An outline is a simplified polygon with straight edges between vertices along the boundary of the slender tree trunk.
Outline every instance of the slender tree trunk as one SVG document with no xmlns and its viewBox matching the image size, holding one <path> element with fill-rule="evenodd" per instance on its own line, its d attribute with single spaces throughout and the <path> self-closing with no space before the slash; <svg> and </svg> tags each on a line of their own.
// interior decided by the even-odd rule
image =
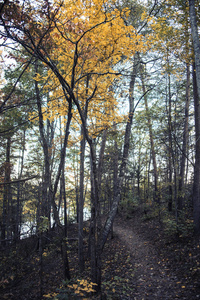
<svg viewBox="0 0 200 300">
<path fill-rule="evenodd" d="M 7 216 L 6 225 L 7 239 L 13 238 L 12 237 L 12 220 L 13 206 L 12 199 L 11 186 L 9 183 L 5 189 L 5 194 L 7 205 Z M 6 167 L 5 178 L 6 182 L 10 182 L 11 168 L 11 163 L 10 159 L 11 151 L 11 139 L 10 135 L 7 139 L 6 156 Z"/>
<path fill-rule="evenodd" d="M 69 130 L 71 122 L 72 116 L 72 102 L 69 102 L 68 105 L 68 114 L 65 129 L 65 134 L 63 144 L 60 155 L 60 160 L 56 177 L 53 189 L 50 189 L 51 195 L 51 202 L 50 200 L 51 205 L 53 208 L 54 218 L 58 226 L 62 227 L 60 223 L 59 215 L 57 209 L 56 203 L 55 202 L 55 198 L 59 182 L 60 177 L 62 172 L 63 165 L 65 165 L 66 148 L 67 146 L 69 134 Z"/>
<path fill-rule="evenodd" d="M 62 167 L 62 170 L 60 180 L 60 198 L 58 208 L 58 212 L 60 209 L 61 206 L 62 208 L 62 199 L 64 203 L 64 225 L 62 229 L 62 235 L 63 235 L 61 239 L 61 249 L 63 264 L 63 269 L 64 277 L 65 281 L 66 279 L 70 280 L 71 278 L 69 264 L 67 248 L 67 203 L 65 185 L 65 162 Z M 62 136 L 61 119 L 60 117 L 60 136 Z M 61 140 L 61 150 L 63 146 L 62 143 L 62 138 Z"/>
<path fill-rule="evenodd" d="M 125 134 L 124 141 L 124 146 L 122 158 L 122 162 L 119 171 L 119 176 L 117 180 L 117 186 L 111 208 L 103 230 L 101 244 L 101 251 L 103 251 L 104 246 L 108 237 L 110 231 L 112 227 L 113 222 L 116 215 L 118 206 L 120 199 L 121 193 L 121 189 L 125 173 L 127 162 L 129 150 L 129 146 L 131 133 L 131 128 L 133 119 L 134 109 L 134 97 L 133 97 L 135 81 L 138 69 L 139 64 L 138 61 L 138 55 L 136 55 L 134 60 L 130 83 L 129 88 L 129 114 L 128 121 L 127 121 Z"/>
<path fill-rule="evenodd" d="M 43 150 L 44 158 L 44 182 L 42 186 L 42 192 L 41 211 L 41 215 L 47 217 L 48 205 L 49 201 L 48 196 L 49 198 L 49 191 L 51 186 L 50 177 L 50 162 L 48 145 L 47 140 L 45 136 L 44 124 L 43 121 L 42 108 L 40 94 L 38 83 L 35 79 L 35 88 L 37 104 L 39 120 L 39 129 L 42 146 Z M 38 65 L 36 61 L 35 65 L 35 69 L 36 75 L 38 72 Z"/>
<path fill-rule="evenodd" d="M 59 212 L 61 208 L 62 210 L 62 206 L 63 194 L 63 183 L 62 176 L 61 174 L 60 182 L 60 186 L 59 201 L 58 206 L 58 210 Z"/>
<path fill-rule="evenodd" d="M 17 187 L 17 205 L 16 214 L 15 231 L 15 240 L 18 240 L 20 237 L 20 228 L 21 210 L 20 199 L 21 195 L 20 182 L 18 182 Z M 21 178 L 23 173 L 24 163 L 25 144 L 26 135 L 26 132 L 24 129 L 23 134 L 22 142 L 21 157 L 21 161 L 19 175 L 18 177 L 20 181 Z"/>
<path fill-rule="evenodd" d="M 104 154 L 106 142 L 107 134 L 107 129 L 103 131 L 101 146 L 100 150 L 99 157 L 97 172 L 97 184 L 95 188 L 98 188 L 97 192 L 98 194 L 98 202 L 96 203 L 97 207 L 96 213 L 97 219 L 96 223 L 97 227 L 97 233 L 96 252 L 96 258 L 97 274 L 97 278 L 98 290 L 101 290 L 101 281 L 102 271 L 101 273 L 102 266 L 101 253 L 102 255 L 101 242 L 102 227 L 101 218 L 101 206 L 100 202 L 101 186 L 102 175 L 103 161 Z"/>
<path fill-rule="evenodd" d="M 96 160 L 96 151 L 95 142 L 91 141 L 90 145 L 91 163 L 91 212 L 90 235 L 90 240 L 89 242 L 90 246 L 91 268 L 91 281 L 97 283 L 97 291 L 101 291 L 101 269 L 102 265 L 101 258 L 101 229 L 102 231 L 101 222 L 101 210 L 99 198 L 100 198 L 101 171 L 103 162 L 103 156 L 105 147 L 107 130 L 105 130 L 103 134 L 101 147 L 99 157 L 99 162 L 97 167 Z"/>
<path fill-rule="evenodd" d="M 196 143 L 195 164 L 194 173 L 193 196 L 193 200 L 194 220 L 195 230 L 196 234 L 200 235 L 200 107 L 199 103 L 200 87 L 200 44 L 196 17 L 195 4 L 195 0 L 189 0 L 189 5 L 190 19 L 194 50 L 195 58 L 195 68 L 193 68 L 193 84 L 194 96 L 195 118 Z"/>
<path fill-rule="evenodd" d="M 120 199 L 122 183 L 123 182 L 125 170 L 127 162 L 129 146 L 130 135 L 131 133 L 131 128 L 133 117 L 133 112 L 132 110 L 129 114 L 129 119 L 126 126 L 126 130 L 124 142 L 124 148 L 121 166 L 120 167 L 119 177 L 117 181 L 117 189 L 115 194 L 115 198 L 113 202 L 107 219 L 103 230 L 101 246 L 101 250 L 103 250 L 105 244 L 109 233 L 111 229 L 114 219 L 116 215 L 118 206 Z"/>
<path fill-rule="evenodd" d="M 66 197 L 65 182 L 65 178 L 64 167 L 63 165 L 62 176 L 62 190 L 64 205 L 64 237 L 67 237 L 67 226 L 68 228 L 67 223 L 67 201 Z"/>
<path fill-rule="evenodd" d="M 195 149 L 195 161 L 194 172 L 193 193 L 193 210 L 194 218 L 195 232 L 196 234 L 200 234 L 200 107 L 196 78 L 196 71 L 195 64 L 193 64 L 193 91 L 194 99 L 195 119 L 195 136 L 196 140 Z"/>
<path fill-rule="evenodd" d="M 41 300 L 43 296 L 43 290 L 44 286 L 43 288 L 44 283 L 43 276 L 43 235 L 42 231 L 40 231 L 39 236 L 39 279 L 40 295 Z"/>
<path fill-rule="evenodd" d="M 104 153 L 106 144 L 107 134 L 107 129 L 105 129 L 103 133 L 102 138 L 101 146 L 99 155 L 98 166 L 98 182 L 99 190 L 99 194 L 101 194 L 101 183 L 102 179 L 103 163 Z"/>
<path fill-rule="evenodd" d="M 193 43 L 195 58 L 196 77 L 197 85 L 198 95 L 200 95 L 200 43 L 198 30 L 196 13 L 195 8 L 195 0 L 189 0 L 189 5 L 190 19 L 192 35 Z"/>
<path fill-rule="evenodd" d="M 150 156 L 148 164 L 147 177 L 147 183 L 148 181 L 147 188 L 148 186 L 146 196 L 145 200 L 147 204 L 149 200 L 150 190 L 150 174 L 151 170 L 150 172 L 151 162 L 151 154 L 150 152 Z"/>
<path fill-rule="evenodd" d="M 88 101 L 88 92 L 90 76 L 88 75 L 86 79 L 86 101 L 83 113 L 85 123 L 81 125 L 81 133 L 82 139 L 80 145 L 80 180 L 79 191 L 78 212 L 78 235 L 79 245 L 78 249 L 79 265 L 80 272 L 84 272 L 84 255 L 83 234 L 83 219 L 84 199 L 84 177 L 85 179 L 84 173 L 85 157 L 86 137 L 85 135 L 84 124 L 86 127 L 87 123 Z"/>
<path fill-rule="evenodd" d="M 97 177 L 96 168 L 96 155 L 93 142 L 90 145 L 90 151 L 91 171 L 91 212 L 90 233 L 90 246 L 91 266 L 91 278 L 92 282 L 94 282 L 98 284 L 97 290 L 101 288 L 101 284 L 97 279 L 97 272 L 98 274 L 97 267 L 97 257 L 96 250 L 97 252 L 96 245 L 96 231 L 97 217 L 98 201 L 99 201 Z M 96 184 L 95 182 L 96 179 Z"/>
<path fill-rule="evenodd" d="M 78 235 L 79 245 L 78 249 L 79 265 L 80 272 L 83 272 L 84 268 L 84 260 L 83 241 L 83 218 L 84 198 L 84 170 L 85 150 L 85 146 L 86 142 L 84 132 L 82 127 L 81 129 L 81 137 L 82 135 L 80 154 L 80 176 L 79 195 L 78 215 Z"/>
<path fill-rule="evenodd" d="M 50 122 L 49 118 L 48 120 L 47 118 L 47 136 L 46 136 L 48 148 L 49 162 L 49 180 L 50 186 L 51 188 L 52 180 L 51 176 L 52 174 L 53 160 L 53 156 L 52 152 L 54 135 L 55 131 L 54 125 L 54 121 Z M 49 222 L 49 229 L 51 229 L 51 200 L 49 196 L 48 190 L 47 188 L 47 193 L 46 214 L 48 218 Z M 49 101 L 49 97 L 47 93 L 47 106 Z M 58 210 L 59 212 L 59 209 Z"/>
<path fill-rule="evenodd" d="M 74 213 L 76 213 L 76 220 L 78 224 L 79 222 L 79 192 L 78 181 L 78 177 L 77 179 L 77 184 L 75 184 L 75 195 L 76 205 L 76 209 L 74 206 Z M 77 177 L 79 176 L 75 176 Z M 75 180 L 76 182 L 76 179 Z"/>
<path fill-rule="evenodd" d="M 178 189 L 178 196 L 177 205 L 178 213 L 180 210 L 181 212 L 183 208 L 184 192 L 184 188 L 185 170 L 186 160 L 188 145 L 189 134 L 188 129 L 189 112 L 190 92 L 190 67 L 188 63 L 186 66 L 187 77 L 186 90 L 185 113 L 184 124 L 183 135 L 182 152 L 181 159 L 180 172 L 179 176 Z"/>
<path fill-rule="evenodd" d="M 114 152 L 113 169 L 113 197 L 112 202 L 114 201 L 117 195 L 116 195 L 118 179 L 118 173 L 119 157 L 119 152 L 117 142 L 115 137 L 114 146 Z M 113 238 L 113 225 L 112 223 L 111 232 L 111 238 Z M 115 123 L 114 128 L 115 134 L 117 134 L 117 130 L 116 125 Z M 111 206 L 110 207 L 111 209 Z"/>
<path fill-rule="evenodd" d="M 63 167 L 62 174 L 61 179 L 62 177 L 62 189 L 64 204 L 64 222 L 63 233 L 63 237 L 61 242 L 62 248 L 63 265 L 64 273 L 64 278 L 66 281 L 66 279 L 70 280 L 71 278 L 69 264 L 68 255 L 67 238 L 67 204 L 65 188 L 65 182 L 64 169 L 64 165 Z"/>
<path fill-rule="evenodd" d="M 61 227 L 62 227 L 60 221 L 59 217 L 59 213 L 57 209 L 57 206 L 55 202 L 55 198 L 60 178 L 63 166 L 65 162 L 66 149 L 68 141 L 70 122 L 71 124 L 72 114 L 72 102 L 69 98 L 68 101 L 68 112 L 65 130 L 65 134 L 63 144 L 60 155 L 60 160 L 56 177 L 54 184 L 54 186 L 52 186 L 50 178 L 50 169 L 49 152 L 47 140 L 44 133 L 44 127 L 42 111 L 40 95 L 40 91 L 39 90 L 37 81 L 35 81 L 35 87 L 37 103 L 39 119 L 39 127 L 43 150 L 45 163 L 45 190 L 46 200 L 45 202 L 48 207 L 48 203 L 51 203 L 51 205 L 53 209 L 54 219 L 57 225 Z M 35 71 L 37 75 L 37 68 L 38 70 L 37 61 L 35 64 Z"/>
<path fill-rule="evenodd" d="M 155 149 L 154 142 L 152 126 L 152 124 L 150 116 L 148 104 L 146 90 L 144 79 L 144 72 L 143 68 L 140 68 L 141 77 L 143 93 L 144 94 L 145 106 L 148 123 L 149 134 L 150 138 L 151 150 L 153 163 L 154 181 L 154 198 L 157 203 L 161 202 L 160 201 L 160 198 L 158 186 L 158 175 L 157 166 Z"/>
<path fill-rule="evenodd" d="M 168 185 L 169 185 L 168 204 L 168 209 L 171 213 L 172 209 L 173 199 L 173 189 L 172 184 L 173 186 L 173 179 L 172 181 L 173 175 L 173 163 L 172 158 L 173 154 L 172 137 L 172 126 L 171 111 L 172 109 L 171 104 L 172 99 L 171 98 L 171 79 L 170 74 L 167 74 L 168 82 L 168 155 L 169 159 L 168 161 L 169 177 L 168 181 L 169 179 Z"/>
<path fill-rule="evenodd" d="M 4 245 L 6 237 L 9 238 L 9 234 L 10 220 L 11 215 L 10 212 L 10 199 L 9 199 L 11 192 L 10 190 L 11 188 L 10 184 L 6 184 L 4 185 L 3 200 L 3 212 L 2 221 L 1 238 L 3 242 Z M 4 182 L 10 182 L 11 167 L 10 162 L 11 141 L 11 137 L 9 136 L 7 137 L 6 150 L 6 157 L 4 165 Z"/>
</svg>

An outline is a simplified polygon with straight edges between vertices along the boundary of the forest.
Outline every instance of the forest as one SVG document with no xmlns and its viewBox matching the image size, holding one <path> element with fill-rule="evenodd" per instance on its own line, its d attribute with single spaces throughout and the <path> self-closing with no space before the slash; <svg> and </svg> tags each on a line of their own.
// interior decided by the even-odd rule
<svg viewBox="0 0 200 300">
<path fill-rule="evenodd" d="M 200 0 L 5 0 L 0 2 L 0 204 L 0 298 L 21 300 L 32 299 L 109 299 L 117 300 L 174 299 L 198 299 L 200 295 L 200 108 L 199 102 L 200 88 L 200 41 L 199 36 L 200 14 Z"/>
</svg>

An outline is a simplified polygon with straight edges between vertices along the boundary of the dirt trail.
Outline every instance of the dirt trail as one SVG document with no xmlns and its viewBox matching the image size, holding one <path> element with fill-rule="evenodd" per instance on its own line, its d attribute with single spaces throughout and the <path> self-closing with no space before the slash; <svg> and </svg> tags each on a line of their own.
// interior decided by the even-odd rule
<svg viewBox="0 0 200 300">
<path fill-rule="evenodd" d="M 135 270 L 135 295 L 133 300 L 154 299 L 164 300 L 165 299 L 179 299 L 183 300 L 185 299 L 190 300 L 199 298 L 200 295 L 194 296 L 194 292 L 190 297 L 190 287 L 186 287 L 183 281 L 177 278 L 177 277 L 168 267 L 164 259 L 159 256 L 158 251 L 152 241 L 145 238 L 142 234 L 138 234 L 137 230 L 138 224 L 135 227 L 134 221 L 128 220 L 127 222 L 117 218 L 114 223 L 114 233 L 118 236 L 124 246 L 125 244 L 130 252 L 132 268 Z M 184 273 L 183 276 L 184 279 Z"/>
</svg>

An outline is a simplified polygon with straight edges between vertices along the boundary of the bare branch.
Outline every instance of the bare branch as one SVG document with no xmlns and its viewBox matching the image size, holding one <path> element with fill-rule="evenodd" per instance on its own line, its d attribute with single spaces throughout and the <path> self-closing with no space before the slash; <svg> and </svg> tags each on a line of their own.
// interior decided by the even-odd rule
<svg viewBox="0 0 200 300">
<path fill-rule="evenodd" d="M 35 178 L 39 178 L 41 176 L 37 175 L 35 175 L 27 178 L 16 180 L 15 180 L 8 182 L 0 182 L 0 186 L 9 184 L 13 184 L 23 182 L 28 181 Z"/>
</svg>

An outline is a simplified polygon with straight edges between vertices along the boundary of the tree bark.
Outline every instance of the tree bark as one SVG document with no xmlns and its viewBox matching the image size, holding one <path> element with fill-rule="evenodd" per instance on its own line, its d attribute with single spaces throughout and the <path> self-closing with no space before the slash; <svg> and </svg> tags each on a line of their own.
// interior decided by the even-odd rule
<svg viewBox="0 0 200 300">
<path fill-rule="evenodd" d="M 69 129 L 72 117 L 72 102 L 69 98 L 68 101 L 68 113 L 66 125 L 65 130 L 65 135 L 60 155 L 60 160 L 56 177 L 53 188 L 52 186 L 50 178 L 50 171 L 49 152 L 47 140 L 45 137 L 42 111 L 40 95 L 40 91 L 39 90 L 37 81 L 35 81 L 35 87 L 37 103 L 38 108 L 39 122 L 40 137 L 41 137 L 44 156 L 45 162 L 45 194 L 46 198 L 45 200 L 45 204 L 48 208 L 48 203 L 50 203 L 53 209 L 54 219 L 57 225 L 61 227 L 60 219 L 59 218 L 59 214 L 55 201 L 55 197 L 57 190 L 59 181 L 64 163 L 65 163 L 65 156 L 69 133 Z M 35 65 L 35 71 L 37 75 L 37 61 Z M 45 208 L 42 209 L 45 210 Z"/>
<path fill-rule="evenodd" d="M 159 203 L 160 202 L 160 198 L 158 186 L 158 175 L 157 166 L 155 149 L 154 142 L 152 126 L 152 124 L 150 116 L 148 104 L 146 90 L 144 79 L 144 73 L 143 75 L 144 70 L 141 66 L 140 71 L 141 78 L 142 84 L 142 88 L 144 96 L 146 113 L 147 117 L 148 125 L 150 140 L 152 157 L 153 163 L 154 181 L 154 198 L 155 202 Z"/>
<path fill-rule="evenodd" d="M 196 141 L 195 146 L 195 161 L 194 172 L 193 191 L 193 214 L 194 220 L 195 232 L 198 236 L 200 233 L 200 107 L 196 78 L 196 71 L 195 64 L 193 64 L 193 90 L 194 100 L 195 120 L 195 137 Z"/>
<path fill-rule="evenodd" d="M 3 206 L 2 223 L 1 234 L 1 238 L 4 244 L 5 244 L 6 235 L 8 239 L 8 236 L 9 234 L 8 229 L 10 226 L 10 213 L 9 200 L 10 194 L 11 189 L 10 184 L 6 184 L 4 185 L 3 200 Z M 11 141 L 11 137 L 9 136 L 7 137 L 6 150 L 6 157 L 4 165 L 4 181 L 7 183 L 11 182 L 10 181 L 10 177 L 11 169 L 10 161 Z"/>
<path fill-rule="evenodd" d="M 186 85 L 185 112 L 184 125 L 183 134 L 182 153 L 181 159 L 180 172 L 179 176 L 178 193 L 177 206 L 178 212 L 182 211 L 183 207 L 184 195 L 184 188 L 185 170 L 186 160 L 188 145 L 189 134 L 188 131 L 189 109 L 190 95 L 190 68 L 189 64 L 186 65 L 187 79 Z"/>
<path fill-rule="evenodd" d="M 113 195 L 112 202 L 115 200 L 117 188 L 118 180 L 118 175 L 119 159 L 119 151 L 116 138 L 117 132 L 117 128 L 115 123 L 114 125 L 114 132 L 115 136 L 114 145 L 114 151 L 113 156 L 114 154 L 113 163 Z M 113 225 L 112 223 L 111 230 L 111 238 L 113 238 Z M 112 203 L 110 203 L 110 207 L 111 209 L 111 205 Z"/>
<path fill-rule="evenodd" d="M 80 145 L 80 180 L 79 189 L 78 210 L 78 235 L 79 245 L 78 249 L 79 265 L 80 272 L 84 272 L 84 264 L 85 266 L 84 260 L 83 231 L 83 219 L 84 199 L 84 178 L 85 178 L 84 174 L 85 156 L 86 138 L 85 133 L 84 126 L 82 123 L 81 128 L 81 133 L 82 139 Z M 89 102 L 88 97 L 88 92 L 90 76 L 88 75 L 86 79 L 86 100 L 83 113 L 84 118 L 85 122 L 85 126 L 87 125 L 87 121 L 88 105 Z"/>
<path fill-rule="evenodd" d="M 49 215 L 47 214 L 49 199 L 49 192 L 51 184 L 50 177 L 50 165 L 49 152 L 47 140 L 45 136 L 44 129 L 41 100 L 40 93 L 38 85 L 38 83 L 35 79 L 35 89 L 37 104 L 39 120 L 39 129 L 42 146 L 44 157 L 44 182 L 42 186 L 42 194 L 41 211 L 41 215 L 46 217 Z M 38 64 L 36 60 L 35 65 L 35 72 L 37 75 L 38 71 Z"/>
<path fill-rule="evenodd" d="M 172 211 L 173 199 L 173 189 L 172 187 L 173 183 L 172 179 L 173 171 L 172 165 L 173 166 L 173 155 L 172 130 L 171 110 L 172 109 L 171 106 L 171 79 L 170 74 L 167 74 L 168 82 L 168 158 L 169 156 L 168 165 L 169 174 L 168 183 L 169 188 L 168 203 L 168 211 L 170 212 Z"/>
<path fill-rule="evenodd" d="M 20 198 L 21 195 L 20 182 L 18 182 L 17 185 L 17 202 L 16 215 L 15 228 L 15 232 L 14 236 L 15 240 L 21 239 L 20 238 L 20 220 L 21 218 L 20 213 L 21 209 Z M 21 162 L 19 175 L 18 177 L 20 181 L 21 178 L 23 173 L 24 163 L 25 144 L 26 136 L 26 132 L 24 129 L 23 133 L 21 155 Z"/>
<path fill-rule="evenodd" d="M 86 143 L 84 131 L 82 127 L 81 128 L 81 135 L 82 137 L 80 149 L 80 179 L 79 192 L 78 211 L 78 235 L 79 245 L 78 249 L 79 265 L 80 272 L 83 272 L 84 270 L 84 260 L 83 241 L 83 218 L 84 198 L 84 170 L 85 150 L 85 145 Z"/>
<path fill-rule="evenodd" d="M 200 42 L 199 37 L 198 30 L 195 7 L 195 0 L 189 0 L 189 4 L 190 20 L 191 28 L 193 43 L 195 58 L 196 77 L 197 85 L 198 95 L 200 95 Z"/>
<path fill-rule="evenodd" d="M 193 43 L 195 58 L 195 68 L 193 71 L 193 82 L 194 94 L 195 116 L 195 120 L 196 142 L 195 163 L 194 174 L 193 197 L 194 224 L 195 228 L 195 233 L 200 235 L 200 107 L 199 103 L 200 87 L 200 43 L 197 24 L 195 6 L 195 0 L 189 0 L 189 6 L 190 20 L 192 35 Z"/>
</svg>

